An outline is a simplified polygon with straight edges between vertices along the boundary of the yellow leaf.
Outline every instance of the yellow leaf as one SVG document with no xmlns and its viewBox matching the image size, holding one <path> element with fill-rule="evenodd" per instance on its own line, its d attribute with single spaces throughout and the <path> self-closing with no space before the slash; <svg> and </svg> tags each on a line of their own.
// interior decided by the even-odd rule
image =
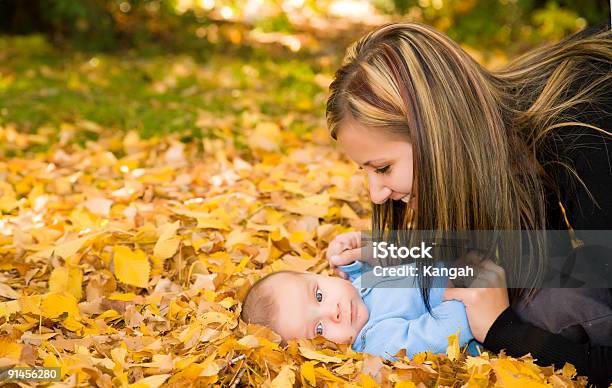
<svg viewBox="0 0 612 388">
<path fill-rule="evenodd" d="M 345 203 L 341 206 L 340 213 L 340 217 L 350 219 L 360 219 L 360 217 L 356 214 L 352 208 Z"/>
<path fill-rule="evenodd" d="M 425 352 L 421 352 L 414 355 L 412 361 L 415 363 L 419 364 L 423 363 L 426 359 L 427 357 L 427 353 Z"/>
<path fill-rule="evenodd" d="M 38 244 L 43 245 L 52 246 L 55 242 L 63 233 L 55 229 L 47 228 L 41 228 L 39 229 L 34 229 L 29 231 L 30 235 L 35 238 L 38 242 Z"/>
<path fill-rule="evenodd" d="M 460 349 L 459 345 L 458 334 L 453 334 L 449 336 L 448 337 L 448 345 L 447 350 L 446 352 L 448 357 L 451 361 L 455 361 L 459 356 L 461 352 Z"/>
<path fill-rule="evenodd" d="M 62 326 L 69 330 L 74 332 L 78 332 L 84 328 L 84 326 L 79 322 L 77 320 L 70 316 L 69 316 L 62 322 Z"/>
<path fill-rule="evenodd" d="M 130 388 L 157 388 L 161 386 L 168 378 L 171 374 L 161 374 L 159 375 L 154 375 L 141 379 L 136 382 L 127 386 Z"/>
<path fill-rule="evenodd" d="M 175 235 L 180 225 L 180 221 L 177 221 L 171 224 L 166 224 L 159 228 L 160 236 L 158 240 L 155 245 L 153 253 L 157 258 L 162 259 L 166 259 L 172 257 L 175 253 L 178 248 L 180 242 L 180 238 Z"/>
<path fill-rule="evenodd" d="M 191 288 L 194 290 L 197 290 L 203 293 L 204 296 L 213 295 L 212 301 L 217 296 L 213 291 L 215 290 L 214 280 L 217 274 L 211 274 L 205 275 L 197 273 L 192 275 L 195 280 Z M 209 294 L 208 292 L 212 292 L 214 294 Z"/>
<path fill-rule="evenodd" d="M 294 200 L 288 201 L 285 207 L 288 211 L 299 214 L 321 218 L 327 215 L 328 210 L 332 204 L 328 193 L 321 193 L 323 194 L 314 195 L 298 200 Z"/>
<path fill-rule="evenodd" d="M 342 364 L 338 367 L 333 369 L 333 372 L 340 375 L 352 375 L 355 371 L 356 370 L 355 365 L 352 360 L 349 360 L 349 361 L 343 364 Z"/>
<path fill-rule="evenodd" d="M 305 242 L 306 234 L 304 231 L 297 231 L 292 233 L 289 236 L 289 241 L 292 243 L 297 244 Z"/>
<path fill-rule="evenodd" d="M 212 323 L 227 324 L 231 327 L 235 326 L 236 321 L 232 314 L 232 316 L 219 312 L 210 311 L 203 314 L 201 318 L 199 319 L 199 323 L 205 326 Z"/>
<path fill-rule="evenodd" d="M 283 189 L 282 183 L 278 181 L 270 179 L 266 179 L 261 181 L 260 181 L 258 185 L 258 190 L 262 192 L 269 192 L 278 191 Z"/>
<path fill-rule="evenodd" d="M 309 193 L 302 190 L 301 185 L 296 182 L 292 182 L 286 181 L 282 183 L 285 191 L 297 194 L 306 196 L 310 194 Z"/>
<path fill-rule="evenodd" d="M 316 379 L 314 367 L 315 361 L 305 361 L 301 366 L 300 374 L 302 385 L 316 386 Z"/>
<path fill-rule="evenodd" d="M 132 292 L 124 293 L 117 292 L 113 292 L 112 294 L 108 296 L 109 301 L 110 300 L 125 301 L 134 301 L 139 296 Z"/>
<path fill-rule="evenodd" d="M 195 363 L 190 365 L 183 369 L 180 369 L 180 372 L 172 377 L 172 379 L 178 378 L 180 375 L 180 378 L 192 379 L 192 380 L 197 378 L 202 371 L 202 368 L 200 364 Z M 172 380 L 170 380 L 171 384 Z"/>
<path fill-rule="evenodd" d="M 125 346 L 125 343 L 122 343 L 122 346 L 112 348 L 110 352 L 112 360 L 115 362 L 117 370 L 121 370 L 125 368 L 126 364 L 126 360 L 125 359 L 128 353 L 128 352 Z"/>
<path fill-rule="evenodd" d="M 478 367 L 484 365 L 490 365 L 489 360 L 479 357 L 467 356 L 466 361 L 466 367 L 469 368 Z"/>
<path fill-rule="evenodd" d="M 9 212 L 13 209 L 18 207 L 18 201 L 12 186 L 9 184 L 4 182 L 0 182 L 0 190 L 3 194 L 0 198 L 0 211 L 5 211 Z"/>
<path fill-rule="evenodd" d="M 219 364 L 214 361 L 217 355 L 216 351 L 210 355 L 200 364 L 202 368 L 201 372 L 200 372 L 199 376 L 203 376 L 207 377 L 217 375 L 221 368 Z"/>
<path fill-rule="evenodd" d="M 208 228 L 213 229 L 228 230 L 229 232 L 230 228 L 228 224 L 222 220 L 208 217 L 198 217 L 197 220 L 197 228 Z"/>
<path fill-rule="evenodd" d="M 381 357 L 368 354 L 365 354 L 362 364 L 361 369 L 361 373 L 366 375 L 371 376 L 378 382 L 382 381 L 381 380 L 381 376 L 382 370 L 384 366 L 384 359 Z M 365 384 L 365 382 L 362 383 Z"/>
<path fill-rule="evenodd" d="M 177 370 L 182 370 L 186 368 L 195 362 L 200 358 L 200 355 L 197 355 L 193 356 L 184 358 L 178 357 L 174 360 L 174 369 Z"/>
<path fill-rule="evenodd" d="M 69 260 L 71 256 L 75 255 L 83 246 L 89 240 L 102 234 L 106 232 L 106 230 L 100 230 L 90 234 L 77 239 L 61 243 L 51 248 L 40 251 L 35 254 L 35 257 L 39 257 L 48 258 L 53 254 L 61 257 L 66 260 L 70 264 L 77 264 L 79 263 Z"/>
<path fill-rule="evenodd" d="M 527 388 L 541 388 L 550 386 L 544 383 L 538 373 L 536 373 L 530 368 L 526 366 L 524 362 L 510 358 L 506 358 L 504 359 L 496 359 L 492 364 L 499 383 L 505 386 L 519 386 Z"/>
<path fill-rule="evenodd" d="M 238 244 L 248 244 L 251 235 L 249 232 L 243 231 L 239 229 L 233 229 L 227 236 L 226 240 L 225 245 L 228 250 L 234 246 Z"/>
<path fill-rule="evenodd" d="M 131 366 L 139 366 L 147 368 L 156 368 L 161 370 L 168 371 L 172 370 L 174 367 L 173 355 L 169 354 L 153 354 L 151 362 L 143 363 L 132 363 Z"/>
<path fill-rule="evenodd" d="M 563 367 L 562 369 L 562 373 L 563 377 L 565 377 L 571 379 L 577 374 L 576 368 L 571 364 L 566 362 Z"/>
<path fill-rule="evenodd" d="M 318 260 L 307 260 L 297 257 L 289 255 L 285 255 L 282 260 L 286 264 L 288 269 L 302 272 L 307 270 L 317 264 L 318 264 Z"/>
<path fill-rule="evenodd" d="M 375 388 L 379 386 L 375 380 L 370 376 L 366 374 L 360 372 L 359 377 L 359 378 L 362 384 L 362 387 L 367 388 Z"/>
<path fill-rule="evenodd" d="M 258 340 L 256 336 L 252 335 L 247 335 L 239 340 L 238 343 L 249 348 L 255 348 L 260 346 L 259 340 Z"/>
<path fill-rule="evenodd" d="M 82 274 L 79 268 L 56 267 L 52 272 L 49 279 L 49 292 L 66 292 L 71 294 L 78 300 L 80 300 L 82 296 Z"/>
<path fill-rule="evenodd" d="M 394 388 L 414 388 L 416 387 L 415 383 L 410 381 L 406 381 L 402 380 L 403 381 L 398 381 L 394 386 Z"/>
<path fill-rule="evenodd" d="M 277 150 L 281 139 L 281 134 L 279 126 L 272 122 L 259 122 L 254 130 L 248 138 L 249 144 L 254 148 L 266 151 L 273 151 Z"/>
<path fill-rule="evenodd" d="M 300 353 L 306 358 L 319 361 L 326 362 L 330 362 L 337 363 L 342 362 L 342 359 L 334 356 L 330 356 L 305 347 L 300 345 L 299 349 Z"/>
<path fill-rule="evenodd" d="M 291 365 L 283 365 L 278 375 L 273 379 L 271 383 L 271 387 L 276 388 L 280 388 L 293 387 L 295 380 L 295 373 Z"/>
<path fill-rule="evenodd" d="M 497 378 L 497 382 L 499 386 L 517 387 L 528 388 L 548 388 L 551 386 L 549 384 L 532 379 L 534 378 L 514 374 L 510 371 L 502 368 L 495 370 Z"/>
<path fill-rule="evenodd" d="M 328 206 L 311 203 L 305 201 L 294 200 L 286 202 L 285 209 L 293 213 L 321 218 L 327 214 L 328 210 Z"/>
<path fill-rule="evenodd" d="M 328 370 L 326 368 L 320 367 L 316 367 L 315 370 L 316 375 L 320 378 L 319 379 L 330 381 L 339 382 L 346 382 L 343 379 L 333 374 Z"/>
<path fill-rule="evenodd" d="M 102 197 L 94 197 L 96 198 L 91 198 L 86 201 L 84 205 L 91 213 L 105 217 L 109 217 L 111 206 L 113 203 L 113 201 Z"/>
<path fill-rule="evenodd" d="M 79 310 L 77 305 L 77 301 L 73 295 L 65 293 L 49 293 L 43 297 L 41 308 L 42 315 L 48 318 L 56 318 L 63 313 L 68 313 L 68 316 L 75 317 L 79 317 Z"/>
<path fill-rule="evenodd" d="M 2 302 L 0 302 L 0 317 L 3 317 L 8 320 L 12 314 L 16 313 L 20 310 L 19 305 L 19 301 L 15 300 L 14 301 Z"/>
<path fill-rule="evenodd" d="M 46 367 L 61 367 L 61 365 L 58 359 L 55 355 L 51 354 L 49 354 L 43 358 L 43 366 Z"/>
<path fill-rule="evenodd" d="M 0 358 L 6 358 L 17 361 L 20 359 L 23 345 L 16 343 L 12 340 L 7 337 L 0 337 Z"/>
<path fill-rule="evenodd" d="M 200 334 L 202 329 L 201 325 L 197 324 L 191 324 L 180 333 L 179 332 L 178 338 L 183 344 L 193 343 L 193 341 L 199 339 Z"/>
<path fill-rule="evenodd" d="M 97 217 L 86 209 L 73 209 L 70 214 L 69 218 L 74 228 L 78 230 L 81 230 L 92 227 L 95 225 Z"/>
<path fill-rule="evenodd" d="M 28 296 L 21 296 L 19 299 L 19 307 L 22 314 L 26 314 L 31 313 L 37 315 L 42 314 L 40 307 L 42 300 L 42 295 L 30 295 Z"/>
<path fill-rule="evenodd" d="M 88 239 L 89 241 L 90 236 L 87 236 L 76 239 L 72 241 L 66 242 L 56 246 L 53 252 L 54 254 L 61 257 L 65 259 L 75 254 L 83 245 Z"/>
<path fill-rule="evenodd" d="M 118 280 L 126 284 L 133 285 L 139 287 L 147 287 L 149 281 L 150 271 L 150 263 L 145 253 L 140 250 L 133 251 L 126 247 L 120 246 L 116 246 L 113 248 L 114 252 L 114 273 Z"/>
<path fill-rule="evenodd" d="M 8 285 L 4 283 L 0 283 L 0 296 L 10 299 L 18 299 L 19 295 L 13 288 Z"/>
</svg>

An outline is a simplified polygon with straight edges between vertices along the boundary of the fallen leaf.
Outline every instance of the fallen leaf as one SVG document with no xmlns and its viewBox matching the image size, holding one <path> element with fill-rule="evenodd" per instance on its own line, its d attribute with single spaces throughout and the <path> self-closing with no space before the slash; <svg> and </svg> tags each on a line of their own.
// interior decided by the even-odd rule
<svg viewBox="0 0 612 388">
<path fill-rule="evenodd" d="M 342 362 L 341 358 L 333 356 L 329 356 L 325 354 L 316 351 L 302 346 L 300 346 L 299 349 L 300 353 L 307 359 L 315 360 L 327 363 L 329 362 L 336 363 Z"/>
<path fill-rule="evenodd" d="M 114 254 L 113 258 L 114 268 L 114 273 L 118 280 L 126 284 L 133 285 L 139 287 L 147 287 L 150 274 L 150 263 L 145 253 L 140 250 L 133 251 L 126 247 L 122 246 L 113 247 Z"/>
</svg>

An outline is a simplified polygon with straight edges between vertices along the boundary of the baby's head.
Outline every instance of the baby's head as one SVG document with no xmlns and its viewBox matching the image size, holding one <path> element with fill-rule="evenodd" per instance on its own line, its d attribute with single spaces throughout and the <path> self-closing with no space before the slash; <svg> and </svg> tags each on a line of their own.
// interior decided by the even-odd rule
<svg viewBox="0 0 612 388">
<path fill-rule="evenodd" d="M 244 321 L 269 327 L 279 334 L 285 343 L 288 339 L 305 338 L 313 338 L 320 335 L 329 340 L 341 344 L 349 344 L 355 341 L 356 336 L 368 320 L 369 314 L 366 306 L 355 288 L 349 281 L 336 277 L 332 277 L 305 272 L 281 271 L 269 274 L 255 283 L 249 291 L 243 303 L 241 317 Z"/>
</svg>

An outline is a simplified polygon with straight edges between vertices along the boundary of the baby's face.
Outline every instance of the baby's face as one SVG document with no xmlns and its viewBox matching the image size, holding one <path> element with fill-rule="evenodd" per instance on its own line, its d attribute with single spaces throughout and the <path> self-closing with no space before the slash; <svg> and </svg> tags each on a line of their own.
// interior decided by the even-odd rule
<svg viewBox="0 0 612 388">
<path fill-rule="evenodd" d="M 367 308 L 354 286 L 348 281 L 340 278 L 308 273 L 298 274 L 282 274 L 271 280 L 270 286 L 275 290 L 276 301 L 279 307 L 277 323 L 275 329 L 284 339 L 303 338 L 313 338 L 320 335 L 333 342 L 343 344 L 353 343 L 357 335 L 367 321 L 369 316 Z"/>
</svg>

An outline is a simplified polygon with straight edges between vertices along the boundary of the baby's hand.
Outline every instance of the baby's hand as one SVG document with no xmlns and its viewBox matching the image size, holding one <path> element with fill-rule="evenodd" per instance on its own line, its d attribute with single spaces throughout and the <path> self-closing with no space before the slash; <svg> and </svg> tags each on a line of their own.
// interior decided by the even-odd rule
<svg viewBox="0 0 612 388">
<path fill-rule="evenodd" d="M 361 257 L 361 232 L 355 232 L 349 232 L 338 235 L 331 241 L 326 252 L 326 256 L 330 266 L 338 276 L 347 279 L 348 275 L 336 267 L 349 264 Z"/>
</svg>

